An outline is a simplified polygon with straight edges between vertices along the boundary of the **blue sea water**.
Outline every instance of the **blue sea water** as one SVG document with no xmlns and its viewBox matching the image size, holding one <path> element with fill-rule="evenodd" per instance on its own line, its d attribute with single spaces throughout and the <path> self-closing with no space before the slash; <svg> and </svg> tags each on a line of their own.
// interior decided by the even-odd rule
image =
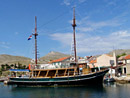
<svg viewBox="0 0 130 98">
<path fill-rule="evenodd" d="M 0 86 L 0 98 L 130 98 L 130 84 L 116 84 L 118 83 L 110 84 L 104 84 L 101 86 L 90 86 L 74 87 L 24 87 L 10 86 L 4 85 L 1 81 Z"/>
</svg>

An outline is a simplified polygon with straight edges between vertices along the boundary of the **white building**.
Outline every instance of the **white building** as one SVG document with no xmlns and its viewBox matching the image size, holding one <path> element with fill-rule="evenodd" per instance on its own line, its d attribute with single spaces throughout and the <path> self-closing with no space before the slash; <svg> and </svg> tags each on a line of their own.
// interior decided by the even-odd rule
<svg viewBox="0 0 130 98">
<path fill-rule="evenodd" d="M 104 54 L 100 56 L 95 58 L 90 61 L 90 66 L 101 67 L 107 67 L 116 66 L 117 65 L 116 61 L 116 57 L 113 53 L 113 56 L 106 54 Z"/>
<path fill-rule="evenodd" d="M 102 55 L 98 57 L 97 57 L 96 61 L 97 59 L 96 65 L 101 67 L 105 67 L 116 66 L 116 64 L 114 64 L 115 57 L 112 56 L 107 54 L 104 54 Z"/>
<path fill-rule="evenodd" d="M 65 57 L 54 60 L 53 60 L 50 62 L 48 63 L 51 64 L 57 68 L 64 68 L 70 66 L 70 58 L 72 57 L 68 56 L 70 57 Z"/>
<path fill-rule="evenodd" d="M 118 59 L 118 62 L 120 65 L 119 69 L 118 67 L 118 72 L 123 75 L 130 75 L 130 55 L 126 55 L 128 56 L 123 56 Z"/>
</svg>

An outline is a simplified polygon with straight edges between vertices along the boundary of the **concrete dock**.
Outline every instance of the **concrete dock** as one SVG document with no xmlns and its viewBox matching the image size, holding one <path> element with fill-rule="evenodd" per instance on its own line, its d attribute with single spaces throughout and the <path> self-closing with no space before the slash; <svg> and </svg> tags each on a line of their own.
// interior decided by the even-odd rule
<svg viewBox="0 0 130 98">
<path fill-rule="evenodd" d="M 5 82 L 3 81 L 8 80 L 8 78 L 6 77 L 0 77 L 0 82 Z"/>
<path fill-rule="evenodd" d="M 130 83 L 130 76 L 123 76 L 119 77 L 114 77 L 115 81 L 119 83 Z"/>
</svg>

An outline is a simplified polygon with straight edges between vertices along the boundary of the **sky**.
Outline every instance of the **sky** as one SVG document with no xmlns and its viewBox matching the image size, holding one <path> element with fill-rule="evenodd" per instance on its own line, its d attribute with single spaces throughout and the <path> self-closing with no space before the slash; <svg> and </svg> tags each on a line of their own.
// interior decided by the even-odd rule
<svg viewBox="0 0 130 98">
<path fill-rule="evenodd" d="M 0 54 L 6 54 L 19 56 L 23 56 L 31 58 L 34 58 L 34 37 L 28 41 L 28 37 L 34 32 L 35 24 L 35 16 L 37 16 L 37 22 L 38 42 L 38 57 L 44 56 L 50 52 L 55 51 L 67 54 L 72 54 L 72 37 L 73 31 L 72 26 L 73 12 L 73 8 L 75 5 L 76 27 L 76 34 L 77 52 L 78 56 L 86 56 L 102 54 L 107 53 L 115 49 L 130 49 L 130 0 L 0 0 Z"/>
</svg>

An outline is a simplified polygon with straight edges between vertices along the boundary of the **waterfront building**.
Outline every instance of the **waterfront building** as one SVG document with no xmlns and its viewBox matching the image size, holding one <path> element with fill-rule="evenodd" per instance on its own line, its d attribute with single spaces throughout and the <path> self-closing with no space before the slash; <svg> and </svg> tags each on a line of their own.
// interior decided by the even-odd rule
<svg viewBox="0 0 130 98">
<path fill-rule="evenodd" d="M 97 57 L 93 56 L 95 57 L 91 57 L 88 64 L 89 64 L 90 68 L 92 68 L 96 71 L 104 68 L 110 68 L 109 72 L 113 77 L 115 75 L 115 71 L 114 67 L 118 66 L 117 65 L 117 62 L 115 53 L 114 51 L 113 56 L 112 55 L 104 54 L 101 55 Z"/>
<path fill-rule="evenodd" d="M 93 56 L 93 58 L 91 61 L 90 59 L 89 66 L 102 67 L 107 67 L 116 66 L 116 64 L 114 60 L 115 60 L 115 57 L 107 54 L 104 54 L 95 58 Z"/>
<path fill-rule="evenodd" d="M 68 56 L 70 57 L 65 57 L 54 60 L 53 59 L 50 63 L 49 61 L 49 64 L 53 64 L 52 65 L 57 67 L 58 68 L 64 68 L 69 67 L 70 63 L 70 58 L 72 57 Z"/>
<path fill-rule="evenodd" d="M 127 56 L 122 56 L 119 58 L 118 59 L 118 72 L 120 75 L 124 75 L 125 76 L 130 75 L 130 55 L 125 55 Z"/>
</svg>

